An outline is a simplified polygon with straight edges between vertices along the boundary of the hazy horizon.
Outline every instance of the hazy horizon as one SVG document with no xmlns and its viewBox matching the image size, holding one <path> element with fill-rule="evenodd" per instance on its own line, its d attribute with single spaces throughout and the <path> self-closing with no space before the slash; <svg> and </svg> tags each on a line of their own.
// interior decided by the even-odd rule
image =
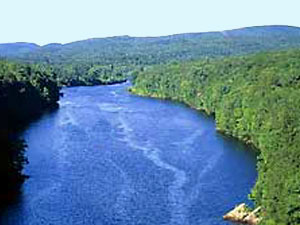
<svg viewBox="0 0 300 225">
<path fill-rule="evenodd" d="M 93 37 L 77 40 L 71 40 L 73 41 L 63 43 L 59 42 L 51 42 L 43 44 L 39 44 L 34 42 L 21 41 L 11 42 L 6 42 L 0 43 L 1 44 L 8 44 L 21 43 L 25 43 L 36 44 L 40 46 L 45 46 L 51 44 L 62 44 L 62 45 L 71 43 L 76 42 L 87 40 L 98 39 L 102 39 L 109 38 L 126 36 L 134 38 L 152 38 L 168 36 L 184 34 L 203 33 L 216 32 L 220 32 L 224 31 L 235 30 L 252 27 L 271 26 L 280 26 L 295 27 L 300 29 L 300 27 L 296 26 L 286 25 L 279 24 L 281 25 L 275 24 L 273 25 L 260 25 L 256 26 L 256 25 L 251 26 L 234 28 L 223 30 L 218 30 L 206 31 L 192 32 L 178 33 L 162 35 L 152 36 L 134 36 L 126 34 L 114 36 Z"/>
<path fill-rule="evenodd" d="M 198 0 L 173 1 L 169 0 L 161 1 L 157 0 L 147 1 L 130 0 L 124 1 L 117 0 L 105 1 L 98 0 L 72 1 L 68 0 L 62 1 L 57 0 L 47 1 L 31 0 L 25 1 L 11 0 L 2 4 L 3 11 L 0 15 L 1 21 L 5 21 L 1 31 L 0 43 L 7 43 L 24 42 L 35 43 L 39 45 L 45 45 L 51 43 L 59 43 L 63 44 L 87 39 L 119 36 L 146 37 L 154 37 L 185 33 L 195 33 L 221 31 L 256 26 L 281 25 L 300 27 L 300 22 L 297 17 L 300 4 L 295 0 L 287 0 L 284 2 L 276 2 L 268 0 L 262 2 L 258 0 L 254 0 L 250 2 L 243 2 L 236 0 L 229 0 L 225 2 L 221 2 L 217 0 L 213 0 L 209 2 Z"/>
</svg>

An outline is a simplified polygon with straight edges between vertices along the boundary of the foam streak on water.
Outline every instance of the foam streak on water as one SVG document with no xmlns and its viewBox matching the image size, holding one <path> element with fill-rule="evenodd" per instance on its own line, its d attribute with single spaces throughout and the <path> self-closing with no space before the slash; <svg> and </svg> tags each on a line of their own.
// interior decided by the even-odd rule
<svg viewBox="0 0 300 225">
<path fill-rule="evenodd" d="M 245 147 L 216 134 L 213 120 L 203 116 L 196 111 L 179 104 L 155 99 L 143 98 L 131 95 L 126 91 L 130 83 L 109 86 L 63 88 L 64 96 L 59 103 L 61 108 L 45 115 L 29 126 L 23 136 L 28 145 L 27 152 L 29 162 L 24 172 L 31 177 L 23 184 L 22 192 L 16 201 L 0 212 L 0 225 L 156 225 L 229 225 L 221 219 L 224 212 L 240 202 L 247 202 L 247 197 L 256 180 L 255 162 Z"/>
<path fill-rule="evenodd" d="M 122 116 L 121 112 L 118 119 L 119 121 L 119 128 L 121 128 L 123 132 L 124 137 L 123 139 L 130 147 L 134 149 L 143 151 L 145 157 L 153 162 L 157 166 L 163 169 L 170 170 L 173 174 L 174 180 L 168 189 L 169 191 L 169 202 L 171 210 L 171 215 L 170 224 L 175 225 L 183 225 L 188 224 L 187 215 L 187 211 L 185 199 L 185 194 L 182 188 L 187 181 L 187 177 L 185 172 L 175 167 L 170 164 L 163 161 L 160 156 L 161 150 L 155 147 L 148 141 L 145 143 L 139 143 L 136 139 L 134 134 L 134 130 L 130 127 L 126 121 Z"/>
</svg>

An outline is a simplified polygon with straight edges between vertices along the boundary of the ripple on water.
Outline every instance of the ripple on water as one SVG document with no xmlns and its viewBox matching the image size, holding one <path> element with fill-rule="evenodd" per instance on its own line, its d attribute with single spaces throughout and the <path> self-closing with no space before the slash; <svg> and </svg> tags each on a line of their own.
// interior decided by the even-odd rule
<svg viewBox="0 0 300 225">
<path fill-rule="evenodd" d="M 119 122 L 119 127 L 124 136 L 122 140 L 126 142 L 130 147 L 134 149 L 143 151 L 145 157 L 155 164 L 156 166 L 161 168 L 167 170 L 171 171 L 173 173 L 174 179 L 172 183 L 168 188 L 169 192 L 169 204 L 171 215 L 170 224 L 175 225 L 183 225 L 188 224 L 187 213 L 186 200 L 185 202 L 186 197 L 184 192 L 182 189 L 188 179 L 185 172 L 168 163 L 165 162 L 161 159 L 160 154 L 161 153 L 159 149 L 152 146 L 152 144 L 148 141 L 145 143 L 140 143 L 135 137 L 134 131 L 122 116 L 123 116 L 121 113 L 118 118 Z"/>
<path fill-rule="evenodd" d="M 214 122 L 181 105 L 168 102 L 133 96 L 125 92 L 128 85 L 64 88 L 65 96 L 61 100 L 59 110 L 42 118 L 27 130 L 25 137 L 29 147 L 27 152 L 30 164 L 26 166 L 26 173 L 32 177 L 24 184 L 22 197 L 17 205 L 9 206 L 0 219 L 1 225 L 107 225 L 186 225 L 192 224 L 211 225 L 228 224 L 222 220 L 222 214 L 234 205 L 247 199 L 247 195 L 255 181 L 255 162 L 243 151 L 236 150 L 244 149 L 235 143 L 231 143 L 216 134 L 214 128 Z"/>
</svg>

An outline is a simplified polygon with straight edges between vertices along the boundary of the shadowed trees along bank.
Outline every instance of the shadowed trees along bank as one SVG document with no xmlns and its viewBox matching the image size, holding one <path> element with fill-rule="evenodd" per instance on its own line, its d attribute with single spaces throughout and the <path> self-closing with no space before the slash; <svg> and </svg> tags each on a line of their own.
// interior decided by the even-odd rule
<svg viewBox="0 0 300 225">
<path fill-rule="evenodd" d="M 136 94 L 181 101 L 193 107 L 215 116 L 217 127 L 220 131 L 238 138 L 255 146 L 260 152 L 258 163 L 259 177 L 251 195 L 257 205 L 262 206 L 263 224 L 300 224 L 300 97 L 300 50 L 293 50 L 274 53 L 263 53 L 251 56 L 227 58 L 213 61 L 207 60 L 184 63 L 175 63 L 164 66 L 156 66 L 143 72 L 140 72 L 134 82 L 134 87 L 130 90 Z"/>
<path fill-rule="evenodd" d="M 16 136 L 16 131 L 21 128 L 28 122 L 35 117 L 39 115 L 46 109 L 57 107 L 57 102 L 59 98 L 59 88 L 57 84 L 56 77 L 52 70 L 42 66 L 18 64 L 5 61 L 0 61 L 0 148 L 0 177 L 1 181 L 0 192 L 0 199 L 3 199 L 4 196 L 8 197 L 7 193 L 16 191 L 21 183 L 23 182 L 25 177 L 22 173 L 23 166 L 27 159 L 24 157 L 25 143 Z"/>
</svg>

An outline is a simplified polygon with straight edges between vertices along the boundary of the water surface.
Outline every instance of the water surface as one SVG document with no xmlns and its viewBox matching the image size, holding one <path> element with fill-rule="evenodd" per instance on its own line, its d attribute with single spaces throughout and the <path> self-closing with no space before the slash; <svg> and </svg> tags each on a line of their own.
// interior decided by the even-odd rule
<svg viewBox="0 0 300 225">
<path fill-rule="evenodd" d="M 128 84 L 121 85 L 67 88 L 63 90 L 65 97 L 60 100 L 60 109 L 53 113 L 44 116 L 29 127 L 23 135 L 29 147 L 27 153 L 30 162 L 24 171 L 31 177 L 23 186 L 23 191 L 17 202 L 10 205 L 0 216 L 0 225 L 38 225 L 42 224 L 61 225 L 167 225 L 214 225 L 229 224 L 222 220 L 222 215 L 236 204 L 247 200 L 247 196 L 256 180 L 255 157 L 247 147 L 231 139 L 225 138 L 216 133 L 214 120 L 181 104 L 130 95 L 126 90 Z"/>
</svg>

